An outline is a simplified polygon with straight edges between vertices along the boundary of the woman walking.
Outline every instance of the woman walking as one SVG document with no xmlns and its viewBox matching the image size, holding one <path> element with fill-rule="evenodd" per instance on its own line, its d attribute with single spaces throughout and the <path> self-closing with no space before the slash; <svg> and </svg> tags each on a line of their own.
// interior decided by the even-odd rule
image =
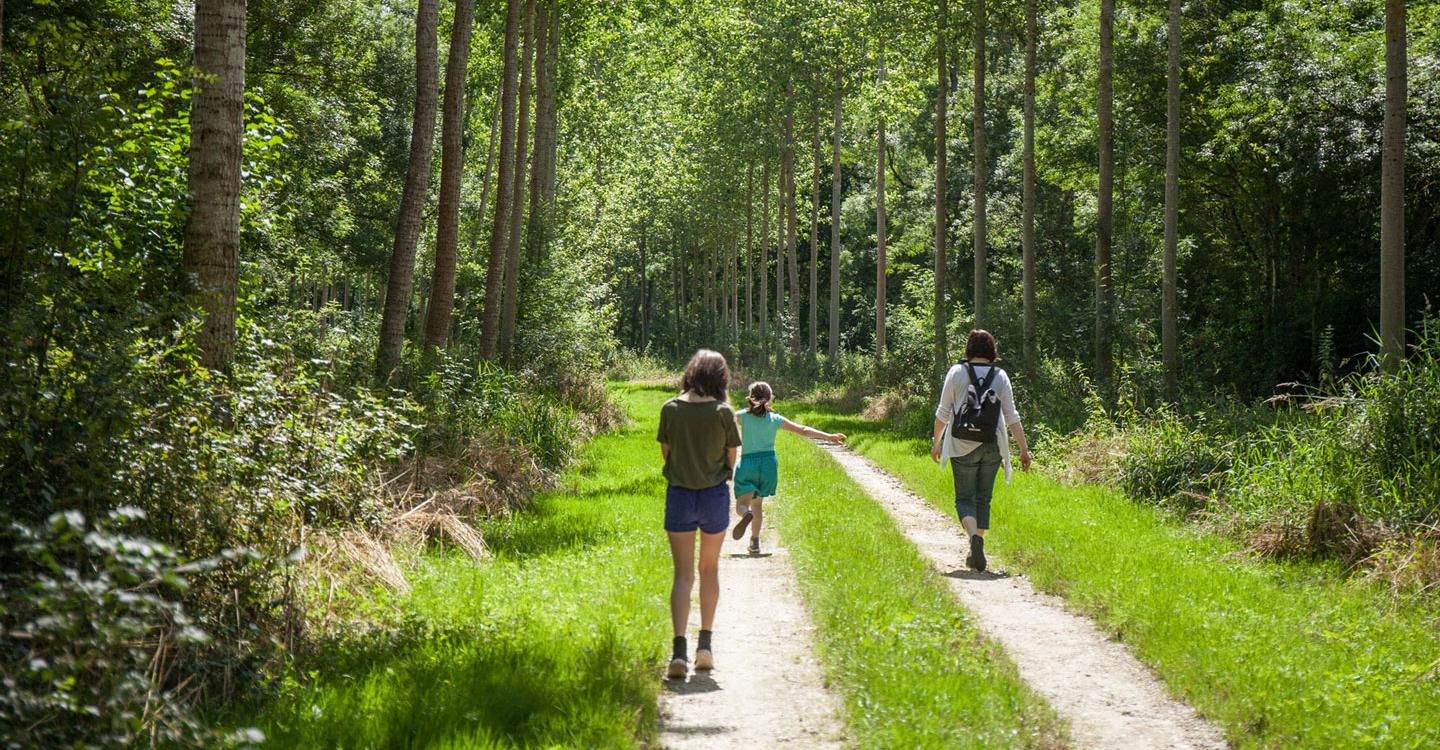
<svg viewBox="0 0 1440 750">
<path fill-rule="evenodd" d="M 662 406 L 657 436 L 664 461 L 663 474 L 667 481 L 664 527 L 668 534 L 674 567 L 670 604 L 674 636 L 672 659 L 666 672 L 669 679 L 683 679 L 688 671 L 687 627 L 696 567 L 696 531 L 701 539 L 699 560 L 701 619 L 695 666 L 697 670 L 713 669 L 711 633 L 719 591 L 718 572 L 719 554 L 729 520 L 729 488 L 727 482 L 731 477 L 741 441 L 734 412 L 727 402 L 729 375 L 726 361 L 720 353 L 702 348 L 688 362 L 681 380 L 681 393 Z"/>
<path fill-rule="evenodd" d="M 970 331 L 963 361 L 949 369 L 943 384 L 933 429 L 931 456 L 937 463 L 949 458 L 953 474 L 956 511 L 970 539 L 970 552 L 966 561 L 968 568 L 985 571 L 984 536 L 990 524 L 991 497 L 996 474 L 1003 464 L 1007 484 L 1011 475 L 1009 440 L 1005 433 L 1007 427 L 1018 445 L 1022 470 L 1029 471 L 1031 457 L 1024 430 L 1014 403 L 1012 386 L 1006 372 L 994 363 L 999 359 L 996 339 L 989 331 L 979 329 Z"/>
</svg>

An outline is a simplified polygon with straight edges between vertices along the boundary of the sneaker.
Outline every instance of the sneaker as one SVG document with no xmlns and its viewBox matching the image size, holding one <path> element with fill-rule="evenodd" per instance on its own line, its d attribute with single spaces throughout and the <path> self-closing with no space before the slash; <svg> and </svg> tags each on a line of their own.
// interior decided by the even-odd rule
<svg viewBox="0 0 1440 750">
<path fill-rule="evenodd" d="M 979 535 L 972 535 L 970 539 L 970 553 L 966 560 L 967 566 L 974 570 L 983 572 L 986 568 L 987 562 L 984 553 L 984 546 L 983 537 Z"/>
<path fill-rule="evenodd" d="M 732 538 L 738 540 L 742 538 L 747 528 L 753 517 L 753 512 L 747 511 L 737 523 L 732 531 Z"/>
<path fill-rule="evenodd" d="M 685 678 L 688 672 L 688 663 L 686 659 L 676 657 L 672 659 L 669 664 L 666 674 L 666 679 L 676 680 L 680 680 Z"/>
<path fill-rule="evenodd" d="M 714 661 L 713 652 L 709 649 L 697 649 L 695 668 L 697 671 L 704 670 L 712 670 L 714 667 Z"/>
<path fill-rule="evenodd" d="M 748 550 L 750 554 L 755 555 L 759 554 L 761 550 L 759 539 L 752 536 Z"/>
</svg>

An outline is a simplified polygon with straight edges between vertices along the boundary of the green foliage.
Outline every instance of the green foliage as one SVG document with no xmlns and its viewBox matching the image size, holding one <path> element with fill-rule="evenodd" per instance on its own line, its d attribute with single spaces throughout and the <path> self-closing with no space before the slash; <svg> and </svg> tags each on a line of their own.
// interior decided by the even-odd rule
<svg viewBox="0 0 1440 750">
<path fill-rule="evenodd" d="M 539 468 L 552 471 L 564 466 L 577 448 L 579 434 L 574 412 L 569 406 L 531 386 L 520 377 L 492 363 L 445 358 L 439 361 L 419 385 L 418 397 L 425 408 L 426 425 L 420 445 L 421 451 L 433 454 L 467 451 L 481 441 L 498 439 L 502 444 L 529 452 Z"/>
<path fill-rule="evenodd" d="M 150 741 L 178 747 L 214 747 L 232 744 L 199 725 L 180 690 L 157 684 L 154 648 L 148 641 L 158 637 L 167 649 L 204 644 L 210 636 L 193 624 L 179 601 L 188 584 L 182 573 L 196 571 L 214 563 L 182 565 L 168 546 L 128 533 L 146 515 L 136 507 L 118 507 L 92 523 L 76 510 L 54 513 L 40 525 L 11 527 L 18 535 L 16 552 L 31 577 L 4 596 L 11 639 L 4 648 L 6 668 L 0 681 L 0 724 L 7 728 L 0 740 L 7 747 L 124 747 Z M 253 733 L 243 729 L 231 738 L 240 741 L 254 739 Z"/>
<path fill-rule="evenodd" d="M 1167 408 L 1151 415 L 1143 425 L 1136 427 L 1126 443 L 1126 452 L 1119 462 L 1120 486 L 1130 497 L 1161 504 L 1173 504 L 1182 509 L 1195 509 L 1204 506 L 1212 496 L 1223 490 L 1223 482 L 1231 466 L 1232 459 L 1229 447 L 1215 430 L 1206 428 L 1203 422 L 1195 426 Z"/>
<path fill-rule="evenodd" d="M 1342 745 L 1381 747 L 1424 747 L 1440 742 L 1440 719 L 1430 707 L 1440 700 L 1440 688 L 1431 671 L 1440 655 L 1440 643 L 1434 639 L 1434 602 L 1420 600 L 1397 605 L 1387 589 L 1356 578 L 1337 578 L 1333 567 L 1289 561 L 1279 562 L 1248 557 L 1237 543 L 1105 487 L 1067 487 L 1039 474 L 1017 474 L 1012 484 L 997 481 L 993 529 L 987 537 L 987 551 L 1022 571 L 1040 588 L 1065 597 L 1067 605 L 1091 617 L 1125 643 L 1178 694 L 1224 728 L 1229 741 L 1239 748 L 1330 748 Z M 953 510 L 953 489 L 948 472 L 937 471 L 921 441 L 851 415 L 814 407 L 786 413 L 822 429 L 846 432 L 849 443 L 941 510 Z M 1237 675 L 1244 674 L 1245 690 L 1235 690 Z"/>
</svg>

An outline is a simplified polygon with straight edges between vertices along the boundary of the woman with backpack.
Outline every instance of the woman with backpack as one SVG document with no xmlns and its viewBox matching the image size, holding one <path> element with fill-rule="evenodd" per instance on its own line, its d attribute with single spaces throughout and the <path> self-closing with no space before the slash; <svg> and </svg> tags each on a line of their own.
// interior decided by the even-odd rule
<svg viewBox="0 0 1440 750">
<path fill-rule="evenodd" d="M 1022 470 L 1029 471 L 1031 457 L 1024 430 L 1014 403 L 1012 386 L 1007 374 L 995 363 L 999 360 L 996 340 L 990 332 L 979 328 L 969 333 L 962 362 L 950 368 L 945 378 L 935 416 L 931 452 L 932 459 L 939 463 L 949 458 L 952 470 L 957 514 L 970 540 L 970 552 L 966 561 L 968 568 L 985 571 L 984 535 L 989 526 L 991 500 L 996 473 L 1003 464 L 1007 484 L 1011 474 L 1009 438 L 1005 434 L 1007 428 L 1019 447 Z"/>
</svg>

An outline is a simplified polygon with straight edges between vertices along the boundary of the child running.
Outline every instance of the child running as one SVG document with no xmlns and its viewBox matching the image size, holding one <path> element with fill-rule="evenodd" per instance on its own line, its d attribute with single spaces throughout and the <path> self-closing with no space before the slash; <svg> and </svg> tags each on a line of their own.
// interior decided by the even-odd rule
<svg viewBox="0 0 1440 750">
<path fill-rule="evenodd" d="M 840 433 L 828 433 L 790 421 L 772 410 L 773 390 L 767 382 L 758 381 L 750 384 L 747 399 L 750 407 L 738 416 L 742 438 L 741 458 L 735 473 L 736 512 L 740 517 L 732 532 L 733 539 L 740 540 L 748 527 L 750 531 L 749 554 L 759 554 L 764 499 L 775 494 L 778 482 L 778 463 L 774 449 L 777 432 L 782 429 L 808 437 L 841 444 L 847 437 Z"/>
</svg>

